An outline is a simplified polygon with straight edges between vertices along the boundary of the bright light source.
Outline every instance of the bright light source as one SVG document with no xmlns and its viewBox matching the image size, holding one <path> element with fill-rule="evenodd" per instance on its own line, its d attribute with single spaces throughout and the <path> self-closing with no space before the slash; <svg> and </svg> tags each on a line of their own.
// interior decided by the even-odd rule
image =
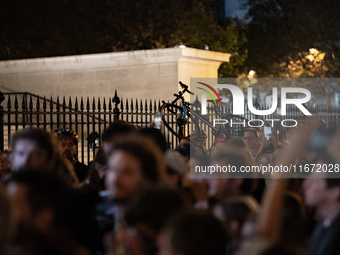
<svg viewBox="0 0 340 255">
<path fill-rule="evenodd" d="M 250 70 L 249 73 L 250 76 L 254 76 L 255 75 L 255 71 L 254 70 Z"/>
<path fill-rule="evenodd" d="M 317 53 L 317 49 L 313 48 L 310 48 L 309 50 L 310 54 L 315 55 L 313 54 Z"/>
<path fill-rule="evenodd" d="M 314 60 L 314 56 L 312 55 L 307 55 L 306 58 L 307 58 L 312 62 Z"/>
<path fill-rule="evenodd" d="M 185 48 L 187 46 L 183 45 L 180 45 L 177 47 L 181 48 Z"/>
</svg>

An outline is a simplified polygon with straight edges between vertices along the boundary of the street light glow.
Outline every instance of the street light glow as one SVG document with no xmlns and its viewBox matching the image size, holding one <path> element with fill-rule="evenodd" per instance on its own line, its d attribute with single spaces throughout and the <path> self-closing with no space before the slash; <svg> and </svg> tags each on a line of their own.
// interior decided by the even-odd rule
<svg viewBox="0 0 340 255">
<path fill-rule="evenodd" d="M 310 48 L 309 50 L 310 54 L 315 55 L 313 54 L 317 53 L 317 49 L 313 48 Z"/>
<path fill-rule="evenodd" d="M 254 76 L 255 75 L 255 71 L 254 70 L 250 70 L 249 73 L 250 76 Z"/>
</svg>

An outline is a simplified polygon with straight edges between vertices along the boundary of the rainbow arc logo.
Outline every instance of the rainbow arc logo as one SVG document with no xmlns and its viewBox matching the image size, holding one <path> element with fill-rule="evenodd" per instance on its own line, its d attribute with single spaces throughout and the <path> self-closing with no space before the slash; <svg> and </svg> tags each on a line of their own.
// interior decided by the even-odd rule
<svg viewBox="0 0 340 255">
<path fill-rule="evenodd" d="M 219 100 L 221 106 L 222 104 L 222 102 L 220 97 L 216 90 L 211 86 L 207 84 L 201 82 L 197 82 L 197 83 L 205 86 L 211 90 L 218 98 Z M 215 99 L 211 92 L 206 89 L 199 87 L 195 87 L 206 92 L 213 100 L 215 104 L 216 107 L 217 105 L 216 101 Z"/>
<path fill-rule="evenodd" d="M 202 115 L 206 115 L 207 114 L 206 110 L 207 106 L 206 94 L 202 94 L 202 98 L 201 113 Z M 206 87 L 212 91 L 218 98 L 220 104 L 222 107 L 222 101 L 219 95 L 215 89 L 211 86 L 207 84 L 201 82 L 197 82 L 197 83 L 202 85 Z M 195 87 L 197 88 L 204 91 L 205 92 L 212 98 L 215 104 L 216 107 L 217 105 L 216 101 L 212 93 L 208 90 L 204 88 L 199 87 Z"/>
</svg>

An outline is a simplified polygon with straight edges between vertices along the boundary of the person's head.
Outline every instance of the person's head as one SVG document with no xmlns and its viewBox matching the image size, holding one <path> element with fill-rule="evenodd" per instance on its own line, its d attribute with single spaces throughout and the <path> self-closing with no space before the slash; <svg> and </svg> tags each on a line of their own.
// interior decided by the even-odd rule
<svg viewBox="0 0 340 255">
<path fill-rule="evenodd" d="M 247 147 L 247 145 L 245 143 L 244 139 L 243 139 L 239 137 L 234 137 L 230 139 L 228 143 L 228 147 L 230 148 L 241 149 L 246 149 Z"/>
<path fill-rule="evenodd" d="M 58 144 L 58 152 L 65 158 L 66 158 L 72 162 L 74 159 L 76 153 L 78 142 L 78 137 L 77 133 L 72 130 L 68 129 L 60 129 L 55 131 L 55 134 L 57 138 Z"/>
<path fill-rule="evenodd" d="M 224 174 L 223 178 L 218 178 L 217 185 L 216 196 L 219 200 L 223 200 L 226 198 L 236 196 L 249 195 L 254 189 L 255 182 L 253 178 L 244 178 L 244 176 L 238 175 L 230 176 L 230 178 Z M 235 167 L 236 173 L 241 171 L 241 167 L 246 167 L 252 165 L 249 154 L 245 153 L 244 150 L 227 149 L 220 152 L 213 156 L 212 160 L 211 165 L 214 166 L 218 165 L 222 167 L 225 166 Z"/>
<path fill-rule="evenodd" d="M 224 148 L 228 145 L 228 140 L 227 138 L 223 136 L 218 136 L 220 137 L 216 137 L 215 141 L 212 147 L 211 148 L 211 155 L 213 155 L 219 151 L 220 150 Z"/>
<path fill-rule="evenodd" d="M 185 204 L 181 197 L 173 190 L 161 188 L 157 188 L 146 191 L 135 199 L 128 205 L 125 216 L 127 224 L 135 229 L 147 254 L 155 254 L 157 247 L 156 243 L 158 235 L 161 230 L 169 220 L 172 217 L 185 209 Z"/>
<path fill-rule="evenodd" d="M 241 238 L 241 230 L 244 224 L 250 215 L 257 212 L 258 208 L 249 203 L 245 200 L 239 199 L 232 199 L 217 205 L 214 209 L 214 215 L 223 222 L 225 227 L 228 238 L 231 242 Z"/>
<path fill-rule="evenodd" d="M 40 129 L 36 128 L 27 128 L 18 132 L 12 137 L 11 144 L 12 151 L 10 155 L 10 159 L 11 167 L 12 171 L 17 171 L 21 168 L 26 167 L 40 167 L 51 168 L 54 164 L 57 156 L 56 150 L 55 141 L 52 135 Z"/>
<path fill-rule="evenodd" d="M 168 223 L 167 227 L 161 232 L 159 239 L 159 255 L 207 255 L 205 254 L 214 255 L 225 255 L 226 239 L 224 229 L 219 221 L 211 215 L 207 214 L 191 213 L 186 213 L 177 217 Z"/>
<path fill-rule="evenodd" d="M 152 139 L 157 146 L 159 146 L 160 150 L 164 153 L 167 151 L 168 147 L 166 140 L 164 136 L 161 132 L 161 131 L 155 128 L 141 128 L 135 132 L 136 135 L 140 135 L 148 137 Z"/>
<path fill-rule="evenodd" d="M 55 226 L 64 224 L 64 218 L 68 209 L 68 200 L 70 197 L 71 192 L 68 186 L 58 177 L 50 173 L 34 169 L 25 169 L 27 170 L 13 173 L 7 181 L 7 191 L 10 197 L 12 198 L 18 212 L 19 220 L 22 227 L 26 230 L 38 232 L 42 233 L 48 231 Z"/>
<path fill-rule="evenodd" d="M 107 156 L 111 150 L 116 138 L 122 135 L 126 135 L 134 131 L 135 127 L 127 123 L 126 121 L 122 120 L 116 120 L 106 129 L 104 131 L 102 135 L 102 146 L 104 151 Z"/>
<path fill-rule="evenodd" d="M 319 210 L 325 208 L 329 205 L 334 204 L 340 204 L 340 178 L 329 178 L 329 173 L 321 172 L 317 172 L 316 169 L 309 177 L 305 179 L 303 183 L 304 199 L 306 205 L 315 207 Z M 321 166 L 325 165 L 329 166 L 331 165 L 335 165 L 335 163 L 331 157 L 326 153 L 322 154 L 317 162 Z"/>
<path fill-rule="evenodd" d="M 176 188 L 180 186 L 181 180 L 185 173 L 186 173 L 187 167 L 184 157 L 178 152 L 173 150 L 169 150 L 165 153 L 165 157 L 166 171 L 165 180 L 168 184 L 171 187 Z"/>
<path fill-rule="evenodd" d="M 258 147 L 259 139 L 259 133 L 257 129 L 253 128 L 246 128 L 244 132 L 244 139 L 249 150 L 253 149 L 257 147 Z"/>
<path fill-rule="evenodd" d="M 148 138 L 135 136 L 124 136 L 119 138 L 117 138 L 110 153 L 108 159 L 108 168 L 106 178 L 106 186 L 113 198 L 122 203 L 128 202 L 132 196 L 141 191 L 158 184 L 164 173 L 164 161 L 163 156 L 159 148 Z"/>
<path fill-rule="evenodd" d="M 196 155 L 196 152 L 195 147 L 191 146 L 190 143 L 183 143 L 181 146 L 180 144 L 175 148 L 175 152 L 176 151 L 181 154 L 184 158 L 185 162 L 188 163 L 190 159 L 191 155 Z"/>
</svg>

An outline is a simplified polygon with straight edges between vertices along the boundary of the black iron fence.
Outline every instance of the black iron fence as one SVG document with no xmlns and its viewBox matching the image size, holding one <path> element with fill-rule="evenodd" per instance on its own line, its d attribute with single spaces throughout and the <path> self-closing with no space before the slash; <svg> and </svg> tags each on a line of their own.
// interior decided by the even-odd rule
<svg viewBox="0 0 340 255">
<path fill-rule="evenodd" d="M 59 128 L 70 128 L 78 133 L 80 140 L 78 148 L 78 156 L 81 161 L 87 163 L 93 160 L 97 149 L 101 146 L 101 137 L 103 132 L 114 120 L 119 119 L 126 120 L 127 122 L 140 127 L 146 127 L 153 119 L 154 115 L 160 108 L 161 104 L 160 100 L 148 100 L 126 99 L 118 98 L 117 93 L 111 98 L 105 99 L 85 98 L 62 98 L 56 97 L 54 102 L 53 97 L 48 98 L 42 97 L 29 93 L 0 93 L 0 138 L 0 150 L 8 148 L 12 135 L 16 132 L 26 127 L 38 127 L 50 132 Z M 306 116 L 298 109 L 290 105 L 287 109 L 287 115 L 283 116 L 278 113 L 264 116 L 259 116 L 252 114 L 246 105 L 244 118 L 251 120 L 250 125 L 259 125 L 255 120 L 275 119 L 274 124 L 274 133 L 277 139 L 283 138 L 286 131 L 290 129 L 282 126 L 281 121 L 287 119 L 295 119 L 299 124 L 311 118 Z M 336 129 L 340 124 L 340 109 L 335 107 L 318 106 L 307 108 L 312 114 L 312 118 L 324 118 L 329 129 Z M 222 107 L 217 110 L 210 106 L 208 110 L 209 119 L 218 118 L 218 113 L 231 113 L 231 109 Z M 175 148 L 179 140 L 163 126 L 163 132 L 171 148 Z M 207 125 L 201 123 L 201 127 L 206 130 L 207 136 L 207 147 L 210 148 L 214 141 L 215 137 Z M 176 119 L 172 116 L 166 116 L 166 118 L 176 131 Z M 292 123 L 286 122 L 286 125 L 292 125 Z M 199 105 L 195 110 L 200 111 Z M 244 125 L 248 126 L 248 120 Z"/>
<path fill-rule="evenodd" d="M 80 161 L 89 163 L 94 157 L 96 151 L 101 145 L 101 139 L 102 133 L 115 119 L 122 119 L 134 125 L 141 127 L 146 127 L 151 121 L 155 112 L 159 110 L 160 101 L 124 100 L 118 97 L 116 92 L 114 97 L 107 100 L 83 98 L 78 99 L 77 96 L 72 102 L 71 97 L 66 101 L 64 96 L 61 102 L 59 97 L 49 99 L 29 93 L 1 93 L 0 98 L 0 133 L 1 140 L 0 147 L 1 150 L 8 148 L 12 135 L 16 132 L 26 127 L 34 127 L 41 128 L 49 132 L 53 131 L 60 128 L 69 128 L 77 132 L 79 136 L 78 156 Z M 176 138 L 170 133 L 163 130 L 166 137 L 173 148 L 177 143 Z"/>
</svg>

